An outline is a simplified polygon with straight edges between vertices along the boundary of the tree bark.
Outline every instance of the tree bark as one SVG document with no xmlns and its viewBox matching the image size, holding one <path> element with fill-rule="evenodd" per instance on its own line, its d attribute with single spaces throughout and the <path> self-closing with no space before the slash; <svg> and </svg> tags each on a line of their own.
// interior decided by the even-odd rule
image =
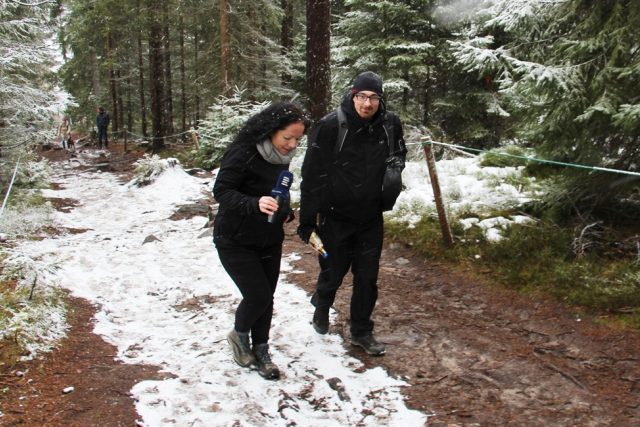
<svg viewBox="0 0 640 427">
<path fill-rule="evenodd" d="M 307 94 L 310 104 L 308 108 L 312 120 L 317 120 L 326 114 L 330 106 L 330 80 L 331 76 L 330 69 L 330 0 L 307 0 L 307 30 L 306 63 Z"/>
<path fill-rule="evenodd" d="M 96 50 L 92 50 L 90 56 L 91 68 L 92 88 L 92 92 L 94 97 L 99 98 L 101 94 L 100 68 L 98 62 Z"/>
<path fill-rule="evenodd" d="M 198 128 L 200 120 L 200 97 L 198 89 L 198 83 L 200 79 L 199 50 L 199 43 L 200 43 L 198 30 L 196 30 L 194 34 L 194 66 L 195 72 L 194 81 L 196 82 L 195 91 L 194 107 L 195 109 L 195 118 L 194 120 L 195 124 L 195 128 Z"/>
<path fill-rule="evenodd" d="M 147 135 L 147 124 L 145 92 L 144 75 L 143 48 L 142 50 L 142 30 L 138 28 L 137 36 L 138 58 L 139 87 L 140 106 L 141 122 L 141 131 L 143 136 L 146 137 Z M 140 0 L 136 0 L 136 9 L 139 17 L 141 15 L 140 4 Z"/>
<path fill-rule="evenodd" d="M 181 13 L 180 15 L 179 22 L 179 34 L 180 56 L 180 80 L 181 102 L 181 133 L 186 131 L 187 104 L 186 99 L 186 77 L 185 56 L 184 33 L 184 19 Z"/>
<path fill-rule="evenodd" d="M 163 126 L 164 121 L 163 115 L 164 111 L 162 103 L 164 96 L 164 75 L 163 70 L 162 39 L 163 31 L 162 24 L 155 17 L 159 15 L 153 13 L 153 8 L 150 8 L 149 45 L 149 63 L 151 103 L 152 129 L 152 153 L 158 153 L 164 146 L 164 140 L 165 132 Z"/>
<path fill-rule="evenodd" d="M 117 130 L 122 130 L 125 128 L 124 115 L 125 114 L 124 107 L 125 105 L 123 99 L 123 91 L 128 89 L 127 88 L 123 88 L 122 77 L 120 70 L 116 68 L 115 75 L 115 80 L 116 94 L 118 110 L 117 109 L 118 117 L 118 121 L 119 125 Z"/>
<path fill-rule="evenodd" d="M 130 73 L 127 78 L 127 105 L 126 109 L 127 117 L 127 131 L 132 133 L 133 116 L 132 118 L 133 111 L 132 96 L 133 88 L 133 84 Z"/>
<path fill-rule="evenodd" d="M 229 78 L 230 54 L 229 13 L 229 5 L 228 0 L 219 0 L 220 26 L 221 60 L 222 90 L 222 94 L 228 94 L 230 89 Z"/>
<path fill-rule="evenodd" d="M 164 41 L 163 48 L 164 69 L 165 83 L 165 91 L 164 102 L 165 114 L 164 118 L 165 120 L 164 127 L 166 135 L 170 135 L 174 133 L 173 122 L 173 101 L 172 78 L 171 53 L 168 1 L 163 1 L 163 31 L 164 35 L 163 40 Z"/>
<path fill-rule="evenodd" d="M 281 28 L 281 52 L 283 56 L 287 57 L 293 46 L 293 34 L 294 10 L 292 0 L 281 0 L 281 7 L 284 13 L 283 16 Z M 281 76 L 282 83 L 285 87 L 291 83 L 292 76 L 284 70 Z"/>
<path fill-rule="evenodd" d="M 119 117 L 120 119 L 116 80 L 116 76 L 113 59 L 114 55 L 114 41 L 110 30 L 107 35 L 107 58 L 109 58 L 109 90 L 112 103 L 111 116 L 113 118 L 112 127 L 112 132 L 117 132 L 120 128 L 120 124 Z"/>
</svg>

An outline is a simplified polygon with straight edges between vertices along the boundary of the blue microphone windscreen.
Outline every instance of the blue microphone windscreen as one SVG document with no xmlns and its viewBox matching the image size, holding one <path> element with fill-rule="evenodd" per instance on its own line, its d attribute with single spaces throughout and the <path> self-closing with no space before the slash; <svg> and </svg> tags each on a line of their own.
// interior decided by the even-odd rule
<svg viewBox="0 0 640 427">
<path fill-rule="evenodd" d="M 273 197 L 286 195 L 288 197 L 289 188 L 290 188 L 293 182 L 293 174 L 287 170 L 283 170 L 280 174 L 278 178 L 274 187 L 271 192 Z"/>
</svg>

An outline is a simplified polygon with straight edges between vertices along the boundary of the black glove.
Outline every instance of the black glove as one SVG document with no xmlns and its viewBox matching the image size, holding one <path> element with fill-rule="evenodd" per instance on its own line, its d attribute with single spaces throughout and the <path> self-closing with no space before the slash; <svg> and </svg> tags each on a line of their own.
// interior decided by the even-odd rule
<svg viewBox="0 0 640 427">
<path fill-rule="evenodd" d="M 314 225 L 300 224 L 297 229 L 297 233 L 298 235 L 304 243 L 308 244 L 309 243 L 309 239 L 311 235 L 315 230 L 316 232 L 316 226 Z"/>
<path fill-rule="evenodd" d="M 405 166 L 405 162 L 404 161 L 401 157 L 397 156 L 391 156 L 386 159 L 386 166 L 389 167 L 400 170 L 400 171 L 404 170 Z"/>
</svg>

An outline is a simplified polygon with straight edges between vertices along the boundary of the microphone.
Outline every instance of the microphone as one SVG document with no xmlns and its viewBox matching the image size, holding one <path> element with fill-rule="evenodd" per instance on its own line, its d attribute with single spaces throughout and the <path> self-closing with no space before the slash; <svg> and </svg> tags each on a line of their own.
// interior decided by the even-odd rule
<svg viewBox="0 0 640 427">
<path fill-rule="evenodd" d="M 278 204 L 278 211 L 280 210 L 284 201 L 288 199 L 289 195 L 289 190 L 293 181 L 293 174 L 287 170 L 281 171 L 276 183 L 275 187 L 271 191 L 271 196 L 275 198 Z M 268 216 L 268 222 L 273 224 L 277 212 Z"/>
</svg>

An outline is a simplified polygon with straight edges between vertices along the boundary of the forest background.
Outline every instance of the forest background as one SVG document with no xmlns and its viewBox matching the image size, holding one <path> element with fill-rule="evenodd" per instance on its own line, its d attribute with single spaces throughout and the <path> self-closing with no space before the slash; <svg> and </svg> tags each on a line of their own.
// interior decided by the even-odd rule
<svg viewBox="0 0 640 427">
<path fill-rule="evenodd" d="M 494 0 L 490 1 L 402 0 L 284 0 L 278 1 L 206 0 L 0 0 L 0 178 L 4 210 L 30 209 L 37 200 L 32 190 L 45 183 L 46 173 L 37 159 L 36 150 L 55 141 L 55 129 L 62 114 L 70 116 L 77 136 L 92 134 L 97 106 L 105 106 L 111 117 L 110 132 L 114 140 L 145 141 L 148 151 L 166 156 L 177 142 L 189 147 L 180 153 L 183 161 L 212 170 L 243 119 L 269 101 L 290 98 L 304 105 L 315 120 L 335 107 L 354 75 L 370 69 L 384 76 L 385 103 L 403 119 L 409 143 L 420 147 L 425 135 L 469 153 L 482 154 L 485 164 L 521 167 L 523 175 L 541 186 L 536 199 L 511 209 L 535 217 L 535 224 L 512 226 L 502 242 L 491 242 L 451 222 L 457 245 L 447 249 L 440 243 L 438 220 L 427 214 L 415 228 L 391 223 L 388 230 L 426 255 L 464 263 L 480 252 L 494 283 L 503 283 L 526 291 L 551 293 L 566 302 L 609 315 L 626 325 L 640 326 L 640 165 L 640 3 L 632 0 Z M 195 130 L 201 139 L 197 148 L 187 144 Z M 440 160 L 456 152 L 438 147 L 436 153 Z"/>
</svg>

